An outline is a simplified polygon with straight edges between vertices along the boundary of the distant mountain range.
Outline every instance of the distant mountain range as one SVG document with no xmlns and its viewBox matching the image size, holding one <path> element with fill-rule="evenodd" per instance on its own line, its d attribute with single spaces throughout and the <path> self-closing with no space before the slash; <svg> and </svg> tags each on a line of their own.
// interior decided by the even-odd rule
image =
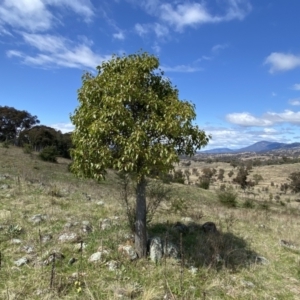
<svg viewBox="0 0 300 300">
<path fill-rule="evenodd" d="M 218 154 L 232 153 L 253 152 L 266 152 L 274 150 L 285 150 L 294 148 L 298 148 L 300 147 L 300 143 L 293 143 L 289 144 L 276 142 L 261 141 L 253 144 L 247 147 L 242 148 L 233 150 L 234 149 L 224 148 L 217 148 L 209 150 L 202 151 L 199 153 Z"/>
</svg>

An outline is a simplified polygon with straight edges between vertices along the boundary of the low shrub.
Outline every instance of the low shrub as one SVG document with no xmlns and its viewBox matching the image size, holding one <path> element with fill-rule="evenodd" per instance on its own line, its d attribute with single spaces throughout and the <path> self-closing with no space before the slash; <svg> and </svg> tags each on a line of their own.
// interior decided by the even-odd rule
<svg viewBox="0 0 300 300">
<path fill-rule="evenodd" d="M 234 192 L 232 188 L 228 188 L 225 190 L 220 190 L 217 195 L 218 195 L 218 198 L 219 202 L 228 207 L 236 207 L 237 205 L 237 193 Z"/>
<path fill-rule="evenodd" d="M 39 157 L 44 161 L 53 162 L 57 162 L 57 155 L 58 155 L 56 147 L 52 146 L 47 146 L 39 153 Z"/>
</svg>

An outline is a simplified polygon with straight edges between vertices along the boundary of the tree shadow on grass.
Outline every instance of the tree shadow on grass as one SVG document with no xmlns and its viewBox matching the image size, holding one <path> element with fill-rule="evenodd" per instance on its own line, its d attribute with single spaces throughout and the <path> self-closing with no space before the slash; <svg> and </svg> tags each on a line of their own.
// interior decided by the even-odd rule
<svg viewBox="0 0 300 300">
<path fill-rule="evenodd" d="M 213 268 L 219 270 L 225 268 L 235 271 L 241 268 L 246 268 L 259 261 L 259 255 L 254 251 L 250 249 L 246 240 L 229 232 L 224 233 L 219 231 L 215 232 L 204 232 L 204 231 L 201 225 L 193 223 L 188 225 L 183 225 L 183 230 L 178 230 L 178 226 L 173 226 L 176 224 L 164 223 L 157 223 L 149 226 L 148 229 L 150 237 L 159 236 L 163 241 L 172 243 L 176 245 L 178 249 L 182 249 L 183 257 L 188 266 Z"/>
</svg>

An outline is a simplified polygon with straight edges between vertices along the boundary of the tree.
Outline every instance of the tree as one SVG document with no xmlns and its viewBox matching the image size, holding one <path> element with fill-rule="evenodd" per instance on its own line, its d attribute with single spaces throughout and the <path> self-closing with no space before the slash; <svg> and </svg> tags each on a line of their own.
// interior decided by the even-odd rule
<svg viewBox="0 0 300 300">
<path fill-rule="evenodd" d="M 0 141 L 12 141 L 16 142 L 16 139 L 19 135 L 21 131 L 31 128 L 34 125 L 40 122 L 37 117 L 38 116 L 33 116 L 25 110 L 21 111 L 16 109 L 12 107 L 4 106 L 0 106 Z"/>
<path fill-rule="evenodd" d="M 160 61 L 154 56 L 139 52 L 139 53 L 127 56 L 114 56 L 97 67 L 98 73 L 95 77 L 90 73 L 85 73 L 82 78 L 82 86 L 78 91 L 79 106 L 71 117 L 75 129 L 72 135 L 72 139 L 74 148 L 71 153 L 73 159 L 72 170 L 77 175 L 101 180 L 105 178 L 106 168 L 111 168 L 134 175 L 136 180 L 136 210 L 135 243 L 136 250 L 139 257 L 145 257 L 147 241 L 146 236 L 146 176 L 154 169 L 166 173 L 173 168 L 174 163 L 179 162 L 179 155 L 194 155 L 196 150 L 207 144 L 210 137 L 192 123 L 195 118 L 195 106 L 187 101 L 180 101 L 178 97 L 178 91 L 164 75 L 163 71 L 157 70 Z"/>
<path fill-rule="evenodd" d="M 289 186 L 294 193 L 299 193 L 300 191 L 300 172 L 294 172 L 289 175 L 289 180 L 291 181 Z"/>
<path fill-rule="evenodd" d="M 233 179 L 233 182 L 239 184 L 244 191 L 249 184 L 249 182 L 247 180 L 247 178 L 249 174 L 247 169 L 243 167 L 239 167 L 238 172 L 236 176 L 237 177 Z"/>
</svg>

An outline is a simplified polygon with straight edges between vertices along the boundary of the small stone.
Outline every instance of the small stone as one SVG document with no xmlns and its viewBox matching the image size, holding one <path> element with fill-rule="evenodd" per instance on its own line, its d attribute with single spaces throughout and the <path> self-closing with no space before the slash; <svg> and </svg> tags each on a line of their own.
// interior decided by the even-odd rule
<svg viewBox="0 0 300 300">
<path fill-rule="evenodd" d="M 198 272 L 198 268 L 197 268 L 193 266 L 192 265 L 189 269 L 189 272 L 193 275 L 194 275 Z"/>
<path fill-rule="evenodd" d="M 41 242 L 44 243 L 45 243 L 51 240 L 52 239 L 52 235 L 51 234 L 47 234 L 42 236 L 41 237 Z"/>
<path fill-rule="evenodd" d="M 161 260 L 161 259 L 163 255 L 163 247 L 162 242 L 160 237 L 155 237 L 150 240 L 150 246 L 149 250 L 150 256 L 151 261 L 156 263 Z"/>
<path fill-rule="evenodd" d="M 12 239 L 11 242 L 11 244 L 20 244 L 23 242 L 19 239 Z"/>
<path fill-rule="evenodd" d="M 207 222 L 205 223 L 201 226 L 202 230 L 206 233 L 216 233 L 217 231 L 217 229 L 215 223 L 211 222 Z"/>
<path fill-rule="evenodd" d="M 82 251 L 86 248 L 87 244 L 85 243 L 78 243 L 74 246 L 74 250 L 77 251 Z"/>
<path fill-rule="evenodd" d="M 265 257 L 261 256 L 256 256 L 255 258 L 255 262 L 258 263 L 265 265 L 268 265 L 269 263 L 269 259 L 268 261 Z"/>
<path fill-rule="evenodd" d="M 35 225 L 39 224 L 43 221 L 47 219 L 47 216 L 46 215 L 38 214 L 36 215 L 35 215 L 30 219 L 30 223 L 31 222 Z"/>
<path fill-rule="evenodd" d="M 111 224 L 111 220 L 109 219 L 104 219 L 103 221 L 102 219 L 101 225 L 101 229 L 104 230 L 110 229 L 112 225 Z"/>
<path fill-rule="evenodd" d="M 111 260 L 113 261 L 109 261 L 109 262 L 105 264 L 108 266 L 108 270 L 110 271 L 114 271 L 118 268 L 118 264 L 117 261 Z"/>
<path fill-rule="evenodd" d="M 254 288 L 255 286 L 252 282 L 248 281 L 242 280 L 242 284 L 246 287 L 250 288 Z"/>
<path fill-rule="evenodd" d="M 72 257 L 68 262 L 69 265 L 71 265 L 75 263 L 76 262 L 76 258 Z"/>
<path fill-rule="evenodd" d="M 127 257 L 128 259 L 133 260 L 137 259 L 138 257 L 136 252 L 134 248 L 130 245 L 120 245 L 118 248 L 118 252 L 121 253 Z"/>
<path fill-rule="evenodd" d="M 28 260 L 26 257 L 23 257 L 18 260 L 13 263 L 18 267 L 23 266 L 25 264 L 27 264 Z"/>
<path fill-rule="evenodd" d="M 105 204 L 105 202 L 101 200 L 96 203 L 98 206 L 104 206 Z"/>
<path fill-rule="evenodd" d="M 0 186 L 0 189 L 6 190 L 10 188 L 10 186 L 8 184 L 4 184 Z"/>
<path fill-rule="evenodd" d="M 89 258 L 88 261 L 91 262 L 95 262 L 100 261 L 102 256 L 102 252 L 95 252 L 97 253 L 93 253 Z"/>
<path fill-rule="evenodd" d="M 35 247 L 31 246 L 25 245 L 27 246 L 23 246 L 22 250 L 26 252 L 28 254 L 30 254 L 34 252 L 34 248 Z"/>
<path fill-rule="evenodd" d="M 63 243 L 68 242 L 73 242 L 77 241 L 79 237 L 78 236 L 76 233 L 72 232 L 67 232 L 69 233 L 65 233 L 59 236 L 58 240 Z"/>
<path fill-rule="evenodd" d="M 48 257 L 43 263 L 45 264 L 43 265 L 48 265 L 52 263 L 55 259 L 55 261 L 64 259 L 65 257 L 61 252 L 54 250 Z"/>
<path fill-rule="evenodd" d="M 184 234 L 188 232 L 189 230 L 188 226 L 187 226 L 184 224 L 180 222 L 176 222 L 174 226 L 172 227 L 179 232 Z"/>
<path fill-rule="evenodd" d="M 192 223 L 193 221 L 194 220 L 190 217 L 183 217 L 180 219 L 184 222 L 188 223 Z"/>
</svg>

